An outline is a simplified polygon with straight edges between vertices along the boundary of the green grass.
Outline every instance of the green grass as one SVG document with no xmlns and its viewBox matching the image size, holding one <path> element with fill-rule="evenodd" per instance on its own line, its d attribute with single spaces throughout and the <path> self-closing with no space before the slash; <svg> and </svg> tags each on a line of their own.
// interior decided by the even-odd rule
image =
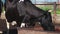
<svg viewBox="0 0 60 34">
<path fill-rule="evenodd" d="M 60 14 L 60 11 L 56 11 L 56 14 Z M 54 14 L 52 11 L 51 14 Z"/>
<path fill-rule="evenodd" d="M 53 10 L 53 7 L 37 7 L 44 10 L 46 10 L 44 11 L 51 9 L 49 10 Z M 56 10 L 56 14 L 60 14 L 60 9 L 57 8 Z M 53 11 L 50 13 L 54 14 Z"/>
<path fill-rule="evenodd" d="M 57 14 L 60 14 L 60 11 L 56 11 Z"/>
</svg>

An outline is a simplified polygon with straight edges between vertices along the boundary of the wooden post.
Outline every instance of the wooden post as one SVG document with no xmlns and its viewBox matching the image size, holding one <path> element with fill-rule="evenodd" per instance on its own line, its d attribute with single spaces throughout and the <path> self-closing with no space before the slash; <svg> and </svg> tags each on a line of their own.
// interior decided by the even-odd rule
<svg viewBox="0 0 60 34">
<path fill-rule="evenodd" d="M 59 0 L 56 0 L 58 1 L 57 5 L 58 4 L 60 3 Z M 60 9 L 60 5 L 58 5 L 58 9 Z"/>
<path fill-rule="evenodd" d="M 54 16 L 56 16 L 56 6 L 57 8 L 56 2 L 54 2 Z"/>
<path fill-rule="evenodd" d="M 55 6 L 53 6 L 54 8 L 54 15 L 53 13 L 54 24 L 56 21 L 56 15 L 57 17 L 56 12 L 56 8 L 57 6 L 55 1 L 53 5 Z"/>
</svg>

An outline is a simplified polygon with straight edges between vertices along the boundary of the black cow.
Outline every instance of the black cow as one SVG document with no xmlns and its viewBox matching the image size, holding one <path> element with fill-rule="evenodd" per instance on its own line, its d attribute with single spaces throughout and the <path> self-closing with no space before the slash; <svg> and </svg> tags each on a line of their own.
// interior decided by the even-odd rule
<svg viewBox="0 0 60 34">
<path fill-rule="evenodd" d="M 6 0 L 5 5 L 4 3 L 5 8 L 5 12 L 6 10 L 5 15 L 7 20 L 11 25 L 12 21 L 16 21 L 18 23 L 19 21 L 20 23 L 21 19 L 23 19 L 23 16 L 21 16 L 22 18 L 20 18 L 17 8 L 17 2 L 20 0 Z M 18 34 L 17 29 L 18 28 L 10 29 L 9 27 L 8 31 L 6 31 L 7 33 L 4 33 L 2 34 L 6 34 L 9 33 L 7 34 Z M 21 23 L 17 24 L 19 25 Z"/>
<path fill-rule="evenodd" d="M 38 8 L 34 5 L 32 4 L 30 0 L 25 0 L 17 3 L 17 8 L 20 16 L 24 16 L 24 15 L 29 18 L 26 18 L 24 22 L 27 23 L 27 21 L 31 23 L 29 19 L 32 18 L 36 18 L 41 16 L 46 12 L 44 11 L 43 10 Z M 32 21 L 32 20 L 31 19 L 31 21 Z"/>
<path fill-rule="evenodd" d="M 5 15 L 8 22 L 11 23 L 12 21 L 16 21 L 17 23 L 21 21 L 19 20 L 24 18 L 22 17 L 24 16 L 21 16 L 22 18 L 20 18 L 17 8 L 17 2 L 20 0 L 6 0 L 6 6 L 5 4 L 6 8 L 6 10 L 5 8 L 6 12 Z"/>
<path fill-rule="evenodd" d="M 49 18 L 49 12 L 45 12 L 44 10 L 37 8 L 35 5 L 32 4 L 32 2 L 30 0 L 25 0 L 20 2 L 18 2 L 19 0 L 8 0 L 6 1 L 6 13 L 5 13 L 5 16 L 6 16 L 8 22 L 11 23 L 12 21 L 16 21 L 18 25 L 21 25 L 21 22 L 24 22 L 24 20 L 28 21 L 30 23 L 29 26 L 35 26 L 33 24 L 36 24 L 34 22 L 38 22 L 38 21 L 41 22 L 41 24 L 43 26 L 44 29 L 50 31 L 50 30 L 53 31 L 54 30 L 54 26 L 50 20 L 50 18 Z M 48 23 L 48 19 L 49 20 L 51 25 L 48 26 L 49 23 Z M 25 17 L 28 17 L 28 18 L 25 18 Z M 48 18 L 46 18 L 47 16 Z M 45 25 L 43 25 L 44 23 Z M 47 26 L 45 26 L 47 24 Z M 45 22 L 42 21 L 45 21 Z M 34 20 L 32 21 L 32 20 Z M 53 26 L 51 27 L 51 26 Z M 50 15 L 51 16 L 51 15 Z M 25 19 L 24 18 L 25 18 Z M 43 19 L 44 18 L 44 19 Z M 48 18 L 49 18 L 49 19 Z M 46 20 L 46 21 L 45 20 Z M 47 22 L 47 23 L 46 23 Z M 32 25 L 31 24 L 32 24 Z M 48 27 L 47 26 L 48 26 Z M 52 27 L 53 27 L 53 28 Z M 47 29 L 48 28 L 48 29 Z M 50 29 L 49 28 L 50 28 Z M 51 28 L 52 28 L 52 29 Z M 48 29 L 49 29 L 49 30 Z"/>
<path fill-rule="evenodd" d="M 29 17 L 27 16 L 29 18 L 26 18 L 26 21 L 30 20 L 28 21 L 30 22 L 29 26 L 34 26 L 35 23 L 33 22 L 38 22 L 39 21 L 44 29 L 45 30 L 50 31 L 54 31 L 54 26 L 52 22 L 51 14 L 47 11 L 45 11 L 41 9 L 38 8 L 33 4 L 32 3 L 30 0 L 23 0 L 25 1 L 21 1 L 20 4 L 19 2 L 17 6 L 19 13 L 20 16 L 24 15 L 26 15 L 24 16 L 29 15 Z M 18 8 L 18 6 L 19 6 L 19 7 Z M 49 24 L 50 24 L 50 25 L 49 26 Z"/>
</svg>

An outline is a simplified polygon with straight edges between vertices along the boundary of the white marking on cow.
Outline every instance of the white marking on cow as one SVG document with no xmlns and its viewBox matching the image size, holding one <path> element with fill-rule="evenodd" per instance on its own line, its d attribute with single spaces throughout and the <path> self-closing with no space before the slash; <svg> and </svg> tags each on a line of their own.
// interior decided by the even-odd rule
<svg viewBox="0 0 60 34">
<path fill-rule="evenodd" d="M 0 31 L 1 34 L 4 32 Z"/>
<path fill-rule="evenodd" d="M 25 1 L 23 0 L 19 0 L 19 4 L 21 1 Z"/>
<path fill-rule="evenodd" d="M 41 24 L 39 21 L 38 24 Z"/>
<path fill-rule="evenodd" d="M 7 27 L 9 30 L 9 23 L 7 21 L 6 19 Z"/>
<path fill-rule="evenodd" d="M 48 10 L 48 12 L 52 12 L 52 10 Z"/>
<path fill-rule="evenodd" d="M 10 24 L 15 25 L 17 24 L 16 21 L 14 21 Z"/>
<path fill-rule="evenodd" d="M 21 29 L 23 27 L 25 27 L 25 23 L 21 23 L 21 27 L 20 25 Z"/>
</svg>

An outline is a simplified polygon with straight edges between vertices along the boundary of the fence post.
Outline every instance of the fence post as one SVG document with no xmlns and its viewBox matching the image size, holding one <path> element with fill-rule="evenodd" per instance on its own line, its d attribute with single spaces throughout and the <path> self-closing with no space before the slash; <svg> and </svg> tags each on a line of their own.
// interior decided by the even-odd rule
<svg viewBox="0 0 60 34">
<path fill-rule="evenodd" d="M 54 24 L 56 21 L 56 15 L 57 17 L 56 13 L 56 9 L 57 5 L 56 2 L 53 3 L 54 7 L 53 5 L 54 9 L 54 13 L 53 11 L 54 15 L 53 13 Z"/>
</svg>

